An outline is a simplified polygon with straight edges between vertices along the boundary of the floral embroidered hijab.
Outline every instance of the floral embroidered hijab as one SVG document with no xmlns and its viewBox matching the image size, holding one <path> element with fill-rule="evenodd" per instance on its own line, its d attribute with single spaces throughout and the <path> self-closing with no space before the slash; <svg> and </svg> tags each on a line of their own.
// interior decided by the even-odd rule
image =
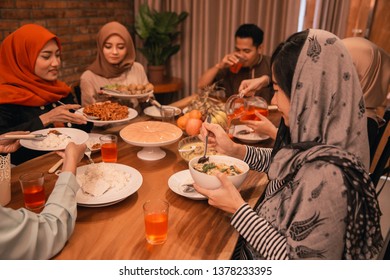
<svg viewBox="0 0 390 280">
<path fill-rule="evenodd" d="M 290 181 L 305 163 L 318 160 L 325 162 L 323 168 L 329 163 L 340 167 L 344 175 L 344 182 L 347 188 L 347 208 L 345 246 L 344 258 L 351 259 L 367 259 L 374 258 L 382 244 L 379 222 L 380 215 L 374 187 L 367 174 L 369 158 L 368 150 L 367 122 L 364 112 L 364 106 L 363 97 L 358 78 L 351 59 L 341 41 L 333 34 L 323 30 L 311 29 L 299 56 L 293 78 L 290 103 L 291 107 L 289 112 L 291 144 L 279 150 L 273 158 L 268 174 L 270 180 Z"/>
</svg>

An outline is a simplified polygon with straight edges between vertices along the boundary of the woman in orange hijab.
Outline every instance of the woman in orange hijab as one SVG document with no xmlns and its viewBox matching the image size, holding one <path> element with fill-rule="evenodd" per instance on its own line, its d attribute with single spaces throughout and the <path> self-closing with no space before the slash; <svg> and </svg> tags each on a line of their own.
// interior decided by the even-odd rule
<svg viewBox="0 0 390 280">
<path fill-rule="evenodd" d="M 75 114 L 69 111 L 81 107 L 75 103 L 70 93 L 71 89 L 63 82 L 57 80 L 59 74 L 61 47 L 59 40 L 56 36 L 43 27 L 35 24 L 26 24 L 15 31 L 5 38 L 0 47 L 0 133 L 12 131 L 33 131 L 50 127 L 67 125 L 75 127 L 87 124 L 86 118 L 79 114 Z M 24 149 L 20 149 L 11 156 L 12 163 L 18 164 L 43 153 Z M 84 130 L 90 130 L 91 125 L 83 126 Z M 59 101 L 68 104 L 62 106 Z"/>
</svg>

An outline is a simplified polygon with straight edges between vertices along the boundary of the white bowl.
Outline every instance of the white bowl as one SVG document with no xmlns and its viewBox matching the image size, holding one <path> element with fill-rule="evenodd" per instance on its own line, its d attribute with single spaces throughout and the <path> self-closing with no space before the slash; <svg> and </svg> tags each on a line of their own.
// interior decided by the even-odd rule
<svg viewBox="0 0 390 280">
<path fill-rule="evenodd" d="M 241 174 L 232 176 L 227 176 L 230 181 L 234 184 L 237 189 L 240 186 L 247 176 L 248 174 L 249 168 L 248 164 L 241 160 L 233 157 L 221 155 L 209 155 L 209 162 L 222 163 L 229 165 L 236 165 L 242 172 Z M 189 161 L 189 167 L 190 173 L 195 183 L 200 186 L 207 189 L 216 189 L 220 187 L 221 183 L 219 179 L 215 176 L 200 172 L 194 169 L 193 167 L 198 161 L 200 157 L 196 157 Z"/>
</svg>

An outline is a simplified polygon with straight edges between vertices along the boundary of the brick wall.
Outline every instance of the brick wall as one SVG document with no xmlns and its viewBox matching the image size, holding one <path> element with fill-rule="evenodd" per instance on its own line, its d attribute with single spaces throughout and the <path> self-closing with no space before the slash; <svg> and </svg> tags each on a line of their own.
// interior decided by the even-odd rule
<svg viewBox="0 0 390 280">
<path fill-rule="evenodd" d="M 61 1 L 25 0 L 0 0 L 0 42 L 9 34 L 24 24 L 31 23 L 39 24 L 45 27 L 59 37 L 63 47 L 60 79 L 66 82 L 70 85 L 74 82 L 79 80 L 80 76 L 85 69 L 96 57 L 96 35 L 100 27 L 106 23 L 115 20 L 127 26 L 130 31 L 134 22 L 134 0 L 65 0 Z"/>
</svg>

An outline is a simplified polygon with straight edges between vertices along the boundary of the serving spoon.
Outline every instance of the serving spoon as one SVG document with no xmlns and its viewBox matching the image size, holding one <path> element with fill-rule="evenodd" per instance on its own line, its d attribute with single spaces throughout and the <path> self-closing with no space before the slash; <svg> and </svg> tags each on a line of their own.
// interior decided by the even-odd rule
<svg viewBox="0 0 390 280">
<path fill-rule="evenodd" d="M 84 111 L 78 111 L 80 112 L 87 118 L 91 120 L 97 120 L 101 118 L 99 117 L 97 117 L 92 115 L 88 115 L 83 112 Z M 60 101 L 56 101 L 60 104 L 63 105 L 68 105 Z M 70 111 L 71 112 L 73 113 L 76 112 L 72 109 L 68 111 Z"/>
</svg>

